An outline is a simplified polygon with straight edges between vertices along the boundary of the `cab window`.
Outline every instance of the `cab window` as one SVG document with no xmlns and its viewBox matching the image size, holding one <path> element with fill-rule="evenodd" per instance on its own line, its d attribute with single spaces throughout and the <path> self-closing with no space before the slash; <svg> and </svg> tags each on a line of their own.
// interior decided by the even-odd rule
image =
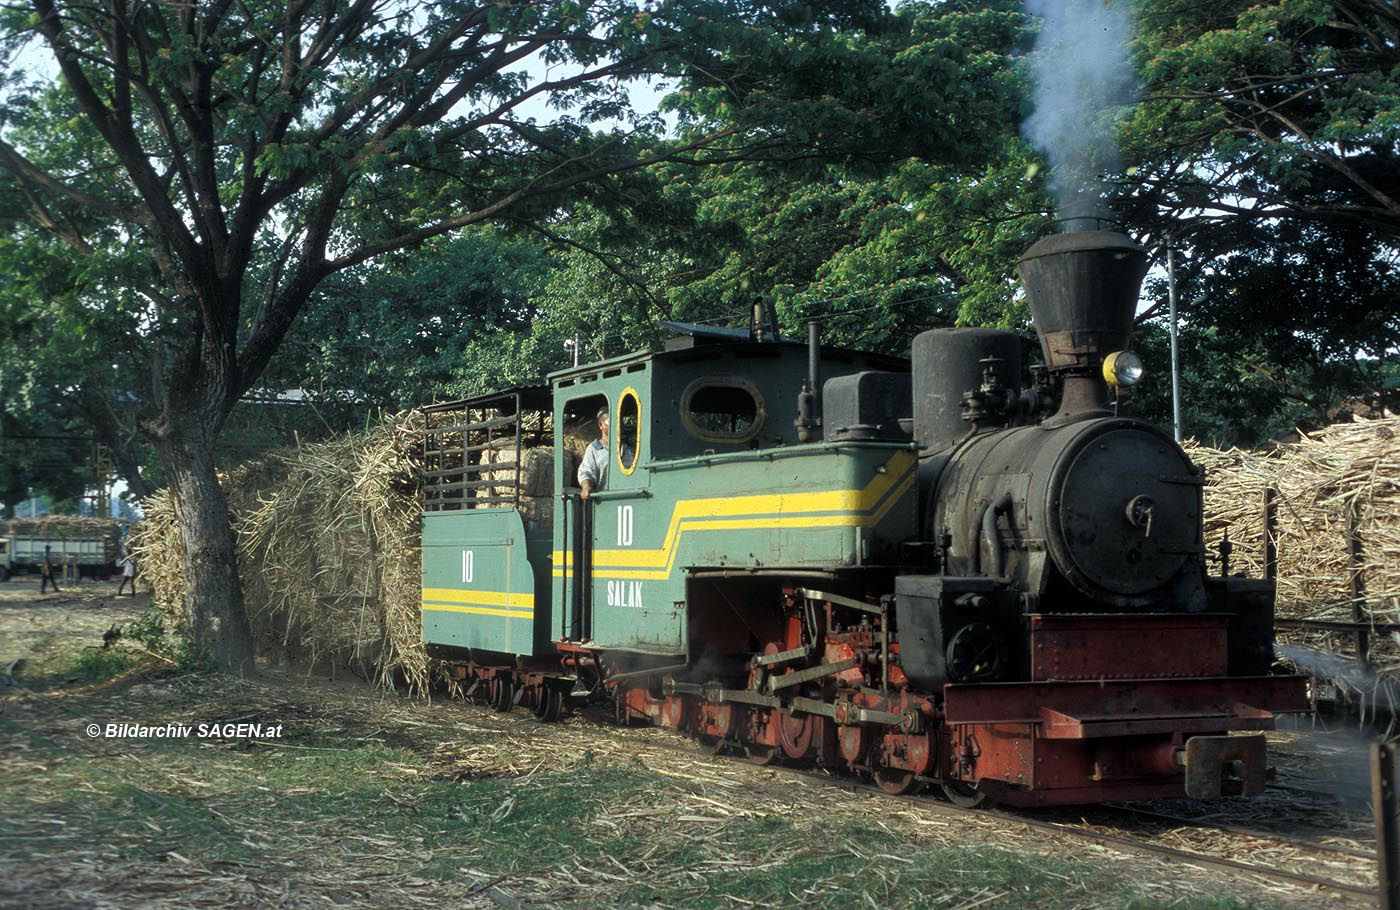
<svg viewBox="0 0 1400 910">
<path fill-rule="evenodd" d="M 598 412 L 609 407 L 608 399 L 602 395 L 592 395 L 569 400 L 565 403 L 562 416 L 563 424 L 562 460 L 564 485 L 568 488 L 578 488 L 577 472 L 589 445 L 600 436 L 597 421 Z"/>
<path fill-rule="evenodd" d="M 619 467 L 624 475 L 631 475 L 635 469 L 639 458 L 641 423 L 641 407 L 638 394 L 635 389 L 626 388 L 620 397 L 616 422 L 617 454 Z"/>
<path fill-rule="evenodd" d="M 753 384 L 743 379 L 728 377 L 705 377 L 692 382 L 683 393 L 681 401 L 681 420 L 689 433 L 702 441 L 720 443 L 746 442 L 758 434 L 764 420 L 764 409 L 761 395 Z"/>
</svg>

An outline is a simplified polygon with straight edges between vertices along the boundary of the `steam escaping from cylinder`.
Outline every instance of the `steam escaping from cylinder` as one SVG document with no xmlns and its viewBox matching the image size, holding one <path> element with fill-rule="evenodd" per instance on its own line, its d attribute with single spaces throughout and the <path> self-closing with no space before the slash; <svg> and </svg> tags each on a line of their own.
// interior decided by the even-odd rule
<svg viewBox="0 0 1400 910">
<path fill-rule="evenodd" d="M 1049 188 L 1055 197 L 1060 218 L 1067 219 L 1065 230 L 1093 229 L 1092 218 L 1107 216 L 1105 176 L 1122 169 L 1114 131 L 1124 106 L 1135 100 L 1139 86 L 1129 60 L 1129 47 L 1134 31 L 1131 0 L 1024 0 L 1025 13 L 1043 20 L 1031 60 L 1035 111 L 1022 123 L 1022 133 L 1050 164 Z"/>
</svg>

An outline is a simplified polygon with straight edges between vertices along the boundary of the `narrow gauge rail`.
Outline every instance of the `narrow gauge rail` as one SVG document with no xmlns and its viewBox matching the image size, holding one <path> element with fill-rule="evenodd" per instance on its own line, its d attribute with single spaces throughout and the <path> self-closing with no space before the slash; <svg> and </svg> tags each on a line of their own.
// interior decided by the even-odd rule
<svg viewBox="0 0 1400 910">
<path fill-rule="evenodd" d="M 1250 836 L 1270 839 L 1307 849 L 1372 860 L 1376 858 L 1376 851 L 1327 843 L 1313 839 L 1282 834 L 1261 828 L 1187 817 L 1133 806 L 1117 804 L 1105 804 L 1097 808 L 1104 811 L 1130 814 L 1141 818 L 1166 822 L 1179 827 L 1189 827 L 1207 830 L 1222 830 Z"/>
<path fill-rule="evenodd" d="M 1331 878 L 1292 871 L 1278 867 L 1240 861 L 1198 852 L 1169 847 L 1145 840 L 1093 831 L 1066 824 L 1051 822 L 1001 810 L 992 810 L 992 814 L 1039 828 L 1051 829 L 1068 834 L 1078 839 L 1183 860 L 1199 865 L 1244 872 L 1363 897 L 1373 901 L 1378 897 L 1375 887 L 1339 881 Z M 920 798 L 920 802 L 926 802 L 928 798 Z"/>
<path fill-rule="evenodd" d="M 1343 881 L 1335 878 L 1163 845 L 1148 839 L 1094 830 L 1090 822 L 1076 823 L 1044 817 L 1038 813 L 996 808 L 971 810 L 960 808 L 939 797 L 926 794 L 891 795 L 874 782 L 840 774 L 840 770 L 769 763 L 765 769 L 790 778 L 799 778 L 927 810 L 946 816 L 966 816 L 971 814 L 1073 837 L 1080 841 L 1188 862 L 1199 866 L 1236 873 L 1243 872 L 1285 882 L 1375 900 L 1378 892 L 1374 886 Z M 1094 806 L 1081 815 L 1106 810 L 1171 821 L 1178 824 L 1281 843 L 1293 849 L 1332 854 L 1345 860 L 1370 859 L 1374 864 L 1374 853 L 1224 824 L 1209 824 L 1127 806 Z M 657 738 L 646 740 L 647 747 L 696 758 L 708 751 L 721 756 L 727 752 L 724 748 L 706 750 L 692 742 L 672 742 Z M 599 734 L 618 740 L 628 740 L 627 732 L 617 728 L 610 715 L 595 709 L 578 712 Z M 534 726 L 534 722 L 523 715 L 498 714 L 505 727 Z M 738 763 L 757 766 L 755 762 L 741 759 L 742 751 L 731 756 Z M 476 716 L 475 723 L 486 718 Z"/>
</svg>

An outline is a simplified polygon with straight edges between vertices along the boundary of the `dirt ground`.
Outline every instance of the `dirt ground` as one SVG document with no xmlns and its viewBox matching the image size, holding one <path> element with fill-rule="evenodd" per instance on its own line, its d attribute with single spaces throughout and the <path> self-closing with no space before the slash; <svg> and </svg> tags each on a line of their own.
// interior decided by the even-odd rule
<svg viewBox="0 0 1400 910">
<path fill-rule="evenodd" d="M 39 597 L 36 582 L 20 578 L 0 586 L 0 847 L 0 907 L 444 907 L 849 907 L 1359 907 L 1370 903 L 1086 843 L 972 812 L 940 811 L 695 751 L 669 731 L 610 728 L 578 715 L 546 728 L 520 710 L 508 716 L 446 699 L 417 701 L 373 688 L 347 674 L 335 680 L 270 666 L 248 681 L 184 669 L 134 650 L 135 667 L 103 681 L 102 633 L 135 621 L 146 609 L 145 597 L 115 599 L 115 581 Z M 1304 729 L 1277 735 L 1283 785 L 1251 809 L 1263 829 L 1308 815 L 1313 830 L 1333 831 L 1337 843 L 1363 842 L 1365 757 L 1357 736 Z M 124 723 L 174 729 L 108 736 L 108 725 Z"/>
</svg>

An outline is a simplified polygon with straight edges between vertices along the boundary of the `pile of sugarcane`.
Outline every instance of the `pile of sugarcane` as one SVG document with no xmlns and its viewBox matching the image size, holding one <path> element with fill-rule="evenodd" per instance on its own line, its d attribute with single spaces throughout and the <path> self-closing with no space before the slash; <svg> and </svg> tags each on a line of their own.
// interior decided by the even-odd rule
<svg viewBox="0 0 1400 910">
<path fill-rule="evenodd" d="M 1336 424 L 1265 453 L 1187 446 L 1192 459 L 1207 470 L 1205 501 L 1207 555 L 1219 572 L 1219 546 L 1227 532 L 1231 544 L 1230 571 L 1263 576 L 1265 556 L 1264 490 L 1273 490 L 1278 584 L 1278 616 L 1298 619 L 1400 623 L 1400 417 Z M 1374 660 L 1383 665 L 1400 653 L 1388 636 L 1372 636 Z M 1351 636 L 1334 636 L 1333 647 L 1347 651 Z"/>
<path fill-rule="evenodd" d="M 328 441 L 275 452 L 223 479 L 234 522 L 246 608 L 257 646 L 265 654 L 369 674 L 385 685 L 400 681 L 421 692 L 429 682 L 429 660 L 421 642 L 418 490 L 421 414 L 409 412 L 387 418 L 367 432 L 342 435 Z M 142 573 L 175 626 L 184 625 L 188 610 L 175 514 L 168 492 L 161 492 L 144 502 L 146 518 L 134 538 Z"/>
<path fill-rule="evenodd" d="M 5 521 L 0 521 L 0 532 L 8 534 L 59 538 L 105 536 L 115 539 L 119 533 L 119 523 L 117 519 L 63 515 L 47 515 L 34 518 L 15 517 Z"/>
</svg>

